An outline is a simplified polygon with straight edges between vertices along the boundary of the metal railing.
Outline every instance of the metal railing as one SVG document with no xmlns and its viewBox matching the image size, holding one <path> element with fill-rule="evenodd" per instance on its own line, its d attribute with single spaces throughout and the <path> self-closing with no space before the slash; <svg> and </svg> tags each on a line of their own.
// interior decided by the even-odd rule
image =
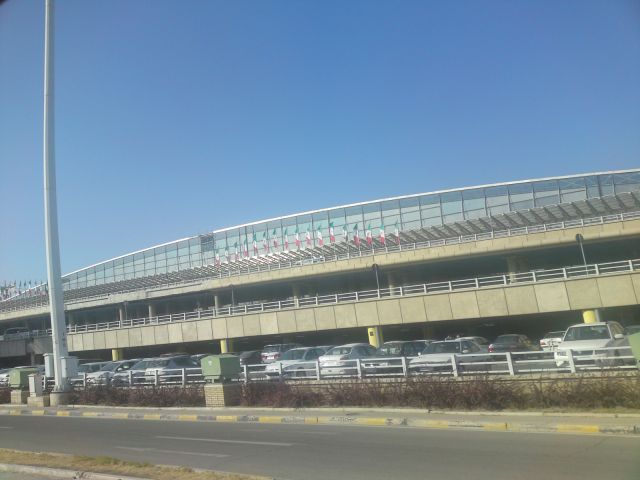
<svg viewBox="0 0 640 480">
<path fill-rule="evenodd" d="M 389 239 L 384 245 L 374 243 L 370 247 L 365 241 L 357 248 L 348 247 L 346 252 L 340 253 L 324 247 L 309 249 L 309 255 L 290 260 L 280 260 L 278 254 L 260 257 L 262 262 L 253 263 L 249 261 L 223 263 L 217 266 L 212 265 L 192 268 L 181 273 L 189 273 L 189 278 L 181 280 L 162 282 L 149 277 L 150 285 L 118 289 L 94 295 L 81 296 L 81 298 L 66 300 L 64 304 L 68 305 L 103 299 L 107 299 L 111 296 L 146 290 L 164 289 L 181 286 L 198 285 L 207 279 L 226 278 L 264 272 L 370 256 L 378 254 L 409 251 L 516 236 L 559 230 L 640 219 L 640 211 L 630 212 L 540 224 L 459 236 L 414 242 L 403 242 L 396 244 Z M 28 304 L 0 304 L 0 313 L 40 307 L 48 305 L 48 295 L 42 295 L 37 297 L 28 297 L 24 299 Z M 174 272 L 161 275 L 171 276 L 182 272 Z M 131 279 L 141 281 L 145 279 Z"/>
<path fill-rule="evenodd" d="M 394 297 L 402 297 L 416 295 L 424 295 L 496 287 L 526 284 L 623 273 L 640 270 L 640 259 L 620 261 L 515 273 L 448 281 L 361 291 L 299 298 L 293 298 L 271 302 L 255 303 L 157 316 L 80 325 L 67 326 L 68 333 L 80 333 L 172 323 L 265 312 L 366 301 Z M 51 329 L 30 331 L 29 336 L 34 337 L 50 336 Z"/>
</svg>

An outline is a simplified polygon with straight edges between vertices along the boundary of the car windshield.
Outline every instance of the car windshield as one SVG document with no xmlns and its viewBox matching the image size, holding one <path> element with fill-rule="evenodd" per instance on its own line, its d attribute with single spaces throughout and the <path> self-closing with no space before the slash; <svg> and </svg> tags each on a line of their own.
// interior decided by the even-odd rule
<svg viewBox="0 0 640 480">
<path fill-rule="evenodd" d="M 293 349 L 284 353 L 280 358 L 282 360 L 298 360 L 302 359 L 306 351 L 307 350 L 299 349 Z"/>
<path fill-rule="evenodd" d="M 376 355 L 383 356 L 396 356 L 401 355 L 402 351 L 402 345 L 404 344 L 398 343 L 392 343 L 390 344 L 384 344 L 377 350 Z"/>
<path fill-rule="evenodd" d="M 281 351 L 281 346 L 279 345 L 268 345 L 264 347 L 262 351 L 264 353 L 272 353 Z"/>
<path fill-rule="evenodd" d="M 328 355 L 347 355 L 351 353 L 352 347 L 334 347 L 325 354 Z"/>
<path fill-rule="evenodd" d="M 504 335 L 497 337 L 494 343 L 501 344 L 513 343 L 517 343 L 519 338 L 519 335 Z"/>
<path fill-rule="evenodd" d="M 452 353 L 459 353 L 460 349 L 460 342 L 434 342 L 427 346 L 423 353 L 426 354 Z"/>
<path fill-rule="evenodd" d="M 100 369 L 102 371 L 114 372 L 120 364 L 119 362 L 109 362 Z"/>
<path fill-rule="evenodd" d="M 609 331 L 606 325 L 588 325 L 586 326 L 580 326 L 570 327 L 567 331 L 563 341 L 572 341 L 593 340 L 610 339 Z"/>
</svg>

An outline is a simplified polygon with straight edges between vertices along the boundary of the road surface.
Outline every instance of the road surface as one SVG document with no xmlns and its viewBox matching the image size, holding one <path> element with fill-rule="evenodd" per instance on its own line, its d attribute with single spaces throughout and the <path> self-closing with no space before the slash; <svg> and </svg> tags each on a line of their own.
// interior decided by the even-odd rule
<svg viewBox="0 0 640 480">
<path fill-rule="evenodd" d="M 168 464 L 270 476 L 279 479 L 320 480 L 431 479 L 464 480 L 478 478 L 514 480 L 595 479 L 638 480 L 640 476 L 640 436 L 620 436 L 487 432 L 483 431 L 414 429 L 406 427 L 376 427 L 215 423 L 44 417 L 0 416 L 0 448 L 80 454 L 93 456 L 102 455 L 157 464 Z"/>
</svg>

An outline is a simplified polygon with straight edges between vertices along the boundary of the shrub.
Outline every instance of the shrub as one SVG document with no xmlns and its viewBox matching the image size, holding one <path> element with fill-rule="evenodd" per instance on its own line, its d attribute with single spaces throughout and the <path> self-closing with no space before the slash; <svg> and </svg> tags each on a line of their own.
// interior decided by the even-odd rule
<svg viewBox="0 0 640 480">
<path fill-rule="evenodd" d="M 157 407 L 187 407 L 204 406 L 204 392 L 202 386 L 190 386 L 181 388 L 164 386 L 143 386 L 127 388 L 117 388 L 105 386 L 95 386 L 73 391 L 70 400 L 71 404 L 93 405 L 132 406 Z"/>
<path fill-rule="evenodd" d="M 10 403 L 10 389 L 8 388 L 0 388 L 0 404 Z"/>
</svg>

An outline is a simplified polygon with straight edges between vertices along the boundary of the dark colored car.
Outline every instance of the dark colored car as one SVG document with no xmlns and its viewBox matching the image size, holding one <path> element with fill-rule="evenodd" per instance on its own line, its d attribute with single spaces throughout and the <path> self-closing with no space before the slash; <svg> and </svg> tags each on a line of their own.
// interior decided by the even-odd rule
<svg viewBox="0 0 640 480">
<path fill-rule="evenodd" d="M 282 354 L 291 349 L 296 348 L 302 347 L 302 345 L 295 343 L 288 343 L 284 344 L 273 344 L 267 345 L 263 348 L 261 353 L 262 363 L 272 363 L 278 360 Z"/>
<path fill-rule="evenodd" d="M 416 357 L 425 349 L 426 345 L 424 341 L 391 341 L 385 343 L 377 350 L 372 359 L 367 359 L 362 362 L 365 372 L 369 374 L 392 374 L 403 373 L 402 361 L 400 357 Z M 389 357 L 389 360 L 384 359 Z"/>
<path fill-rule="evenodd" d="M 488 351 L 491 353 L 509 352 L 537 351 L 541 349 L 529 339 L 526 335 L 516 334 L 507 334 L 505 335 L 501 335 L 496 338 L 493 343 L 489 345 Z"/>
<path fill-rule="evenodd" d="M 240 365 L 257 365 L 262 363 L 262 359 L 261 350 L 255 350 L 251 351 L 245 351 L 240 353 L 239 355 Z"/>
</svg>

